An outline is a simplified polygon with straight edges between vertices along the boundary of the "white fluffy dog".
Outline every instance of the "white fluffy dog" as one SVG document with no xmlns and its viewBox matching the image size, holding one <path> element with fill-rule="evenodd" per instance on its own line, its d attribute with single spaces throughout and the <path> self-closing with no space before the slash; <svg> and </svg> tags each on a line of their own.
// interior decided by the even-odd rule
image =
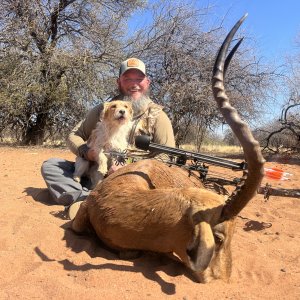
<svg viewBox="0 0 300 300">
<path fill-rule="evenodd" d="M 92 189 L 96 186 L 98 182 L 102 181 L 108 170 L 108 159 L 105 153 L 112 150 L 120 151 L 125 150 L 128 146 L 130 133 L 133 127 L 132 117 L 133 115 L 132 102 L 115 100 L 110 102 L 104 103 L 104 107 L 100 117 L 100 122 L 98 122 L 96 127 L 92 132 L 87 144 L 89 148 L 94 149 L 98 155 L 98 160 L 95 162 L 88 161 L 80 157 L 76 157 L 75 167 L 75 171 L 73 175 L 74 180 L 79 182 L 83 175 L 87 176 L 91 179 Z"/>
</svg>

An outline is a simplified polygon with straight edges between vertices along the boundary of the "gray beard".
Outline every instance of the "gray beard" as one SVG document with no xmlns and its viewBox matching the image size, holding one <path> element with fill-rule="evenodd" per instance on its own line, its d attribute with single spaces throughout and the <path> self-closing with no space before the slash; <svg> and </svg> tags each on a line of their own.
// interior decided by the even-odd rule
<svg viewBox="0 0 300 300">
<path fill-rule="evenodd" d="M 125 96 L 123 99 L 123 100 L 128 101 L 132 103 L 132 107 L 134 112 L 134 116 L 136 116 L 144 112 L 147 108 L 149 104 L 150 103 L 152 102 L 150 98 L 148 96 L 142 95 L 140 98 L 136 99 L 131 99 L 133 98 L 129 96 Z"/>
</svg>

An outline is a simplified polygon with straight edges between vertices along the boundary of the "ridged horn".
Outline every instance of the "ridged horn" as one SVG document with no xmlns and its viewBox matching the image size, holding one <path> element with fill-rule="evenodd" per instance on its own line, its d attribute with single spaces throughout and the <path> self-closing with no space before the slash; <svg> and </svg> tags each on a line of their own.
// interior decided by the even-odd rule
<svg viewBox="0 0 300 300">
<path fill-rule="evenodd" d="M 247 16 L 246 14 L 238 21 L 228 34 L 223 43 L 216 58 L 213 70 L 212 83 L 213 94 L 219 108 L 224 118 L 238 139 L 243 149 L 246 162 L 247 162 L 247 168 L 244 172 L 241 182 L 225 203 L 224 208 L 223 207 L 220 223 L 237 215 L 255 195 L 264 175 L 264 159 L 261 152 L 259 143 L 255 140 L 248 125 L 241 120 L 235 108 L 231 107 L 224 85 L 224 80 L 225 72 L 234 53 L 242 41 L 241 39 L 232 50 L 226 59 L 226 57 L 230 44 L 235 34 Z"/>
</svg>

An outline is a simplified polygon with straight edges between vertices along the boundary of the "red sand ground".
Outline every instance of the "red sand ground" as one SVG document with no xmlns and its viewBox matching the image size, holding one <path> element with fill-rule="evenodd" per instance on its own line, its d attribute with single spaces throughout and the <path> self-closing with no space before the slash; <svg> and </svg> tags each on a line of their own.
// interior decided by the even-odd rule
<svg viewBox="0 0 300 300">
<path fill-rule="evenodd" d="M 233 271 L 230 284 L 218 280 L 208 284 L 198 284 L 191 280 L 189 273 L 181 264 L 158 256 L 147 254 L 137 259 L 129 261 L 120 260 L 117 255 L 104 248 L 102 244 L 94 237 L 76 235 L 69 229 L 70 225 L 63 212 L 63 207 L 47 202 L 44 183 L 40 173 L 40 167 L 43 161 L 51 157 L 75 158 L 68 150 L 53 149 L 0 147 L 1 184 L 0 189 L 0 299 L 183 299 L 188 300 L 197 299 L 300 299 L 300 284 L 299 261 L 300 252 L 299 231 L 300 199 L 273 196 L 266 202 L 261 195 L 257 195 L 238 217 L 236 231 L 233 241 Z M 287 161 L 283 164 L 271 162 L 266 166 L 277 166 L 294 175 L 288 181 L 263 180 L 282 188 L 300 188 L 300 166 Z"/>
</svg>

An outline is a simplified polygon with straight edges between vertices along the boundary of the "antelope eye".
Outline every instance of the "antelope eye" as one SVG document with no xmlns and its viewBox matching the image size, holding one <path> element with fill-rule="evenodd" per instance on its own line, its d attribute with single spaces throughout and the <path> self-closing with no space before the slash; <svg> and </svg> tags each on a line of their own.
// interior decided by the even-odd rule
<svg viewBox="0 0 300 300">
<path fill-rule="evenodd" d="M 215 233 L 214 235 L 215 243 L 218 244 L 222 244 L 224 241 L 224 235 L 219 233 Z"/>
</svg>

